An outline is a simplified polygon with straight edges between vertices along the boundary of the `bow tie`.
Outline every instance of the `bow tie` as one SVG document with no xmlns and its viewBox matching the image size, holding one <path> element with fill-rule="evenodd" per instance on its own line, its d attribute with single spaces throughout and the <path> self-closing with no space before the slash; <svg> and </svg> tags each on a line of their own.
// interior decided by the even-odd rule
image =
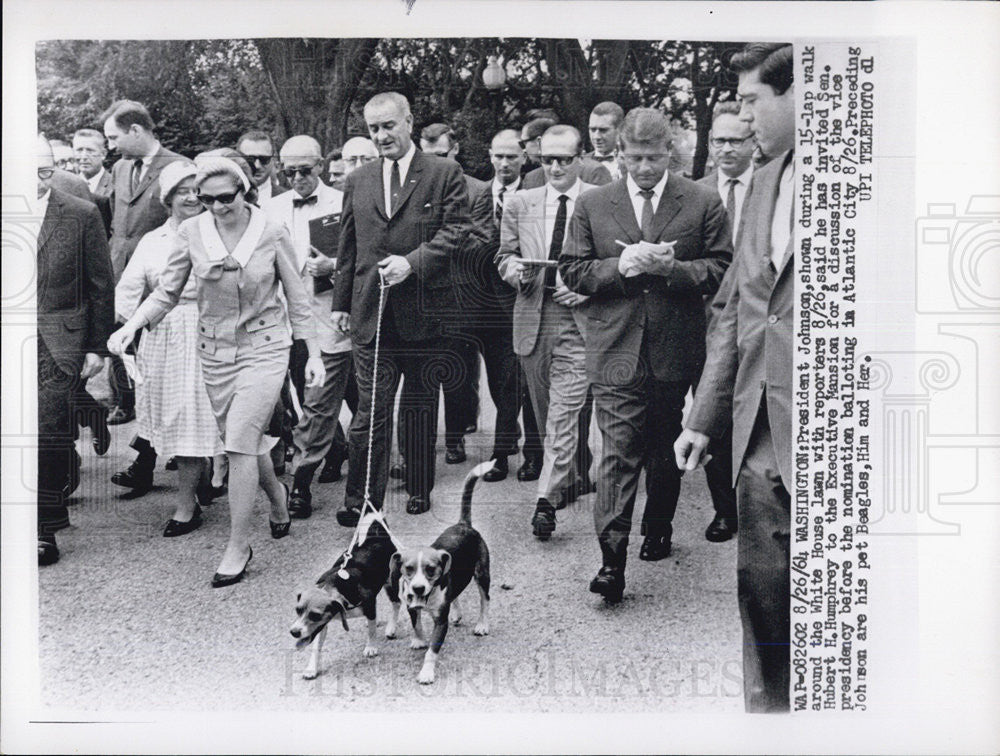
<svg viewBox="0 0 1000 756">
<path fill-rule="evenodd" d="M 314 194 L 306 198 L 298 197 L 292 199 L 293 208 L 300 208 L 304 206 L 315 205 L 318 200 L 318 195 Z"/>
<path fill-rule="evenodd" d="M 616 155 L 599 155 L 595 154 L 591 157 L 596 161 L 601 162 L 612 162 L 616 160 Z"/>
</svg>

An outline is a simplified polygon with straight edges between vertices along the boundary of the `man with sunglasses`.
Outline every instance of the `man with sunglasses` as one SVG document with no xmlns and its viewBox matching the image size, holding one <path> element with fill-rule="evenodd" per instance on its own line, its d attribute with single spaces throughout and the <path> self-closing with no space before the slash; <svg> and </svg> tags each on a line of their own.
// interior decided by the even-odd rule
<svg viewBox="0 0 1000 756">
<path fill-rule="evenodd" d="M 584 195 L 577 206 L 558 268 L 570 290 L 590 297 L 583 309 L 588 376 L 593 384 L 595 411 L 603 439 L 594 516 L 603 564 L 589 588 L 612 604 L 622 599 L 628 542 L 640 475 L 645 467 L 647 493 L 642 526 L 644 540 L 638 557 L 645 561 L 660 561 L 671 554 L 672 522 L 680 491 L 681 474 L 673 460 L 672 445 L 679 432 L 686 394 L 699 375 L 705 358 L 706 317 L 703 297 L 715 293 L 732 258 L 731 232 L 726 212 L 716 192 L 668 171 L 671 149 L 671 125 L 662 111 L 640 107 L 627 113 L 619 136 L 627 175 L 619 181 Z"/>
<path fill-rule="evenodd" d="M 252 181 L 257 190 L 258 203 L 262 208 L 271 198 L 288 191 L 288 187 L 281 184 L 278 177 L 274 157 L 274 148 L 271 138 L 266 132 L 258 130 L 250 130 L 238 138 L 236 145 L 236 149 L 246 160 L 252 172 Z"/>
<path fill-rule="evenodd" d="M 582 141 L 579 131 L 570 125 L 558 125 L 550 127 L 541 138 L 539 158 L 548 181 L 545 186 L 516 193 L 504 205 L 497 265 L 502 279 L 518 291 L 513 313 L 513 348 L 521 358 L 539 428 L 544 430 L 544 455 L 532 525 L 533 534 L 541 540 L 549 540 L 556 527 L 556 511 L 570 502 L 573 479 L 589 479 L 588 470 L 591 459 L 588 447 L 584 460 L 577 451 L 581 443 L 585 448 L 589 429 L 589 414 L 584 425 L 579 421 L 588 393 L 584 346 L 578 309 L 588 298 L 567 289 L 554 266 L 562 250 L 569 221 L 582 196 L 596 187 L 580 180 Z"/>
<path fill-rule="evenodd" d="M 520 144 L 527 157 L 526 165 L 539 165 L 524 176 L 522 189 L 532 189 L 544 186 L 547 182 L 546 174 L 540 164 L 539 155 L 542 135 L 558 122 L 550 118 L 540 117 L 529 121 L 522 129 Z M 597 186 L 610 183 L 612 179 L 610 172 L 600 163 L 584 155 L 580 161 L 580 178 L 585 183 Z"/>
<path fill-rule="evenodd" d="M 303 413 L 293 433 L 295 452 L 293 460 L 294 480 L 289 503 L 290 516 L 299 519 L 308 518 L 312 512 L 310 488 L 314 474 L 324 460 L 338 474 L 346 455 L 346 436 L 339 423 L 339 415 L 351 369 L 351 345 L 349 337 L 335 329 L 329 315 L 332 304 L 332 281 L 336 273 L 336 250 L 320 250 L 315 247 L 321 242 L 312 238 L 314 221 L 337 226 L 343 202 L 343 193 L 319 181 L 324 162 L 319 143 L 309 135 L 298 135 L 286 140 L 280 151 L 282 173 L 292 188 L 261 205 L 270 218 L 286 225 L 296 252 L 298 268 L 310 300 L 321 354 L 326 370 L 326 380 L 323 386 L 308 388 L 304 385 L 304 366 L 308 355 L 303 352 L 301 342 L 295 342 L 291 354 L 293 382 L 300 393 Z"/>
</svg>

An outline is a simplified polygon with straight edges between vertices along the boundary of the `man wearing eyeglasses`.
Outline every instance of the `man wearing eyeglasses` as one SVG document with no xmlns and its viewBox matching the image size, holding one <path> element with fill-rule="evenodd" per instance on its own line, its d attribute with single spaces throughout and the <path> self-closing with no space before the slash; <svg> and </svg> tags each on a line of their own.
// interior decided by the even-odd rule
<svg viewBox="0 0 1000 756">
<path fill-rule="evenodd" d="M 458 254 L 469 230 L 468 192 L 459 164 L 417 150 L 412 138 L 413 118 L 406 97 L 389 91 L 370 98 L 363 110 L 366 124 L 383 160 L 365 164 L 347 177 L 339 252 L 340 272 L 334 282 L 332 316 L 335 326 L 352 337 L 360 405 L 350 430 L 350 458 L 345 506 L 338 514 L 338 523 L 351 527 L 358 522 L 368 483 L 365 477 L 371 463 L 371 501 L 381 509 L 387 482 L 392 407 L 401 375 L 405 379 L 400 411 L 406 432 L 406 467 L 404 481 L 409 497 L 405 510 L 411 515 L 429 511 L 435 476 L 435 450 L 442 363 L 447 364 L 441 318 L 456 311 L 451 275 L 451 258 Z M 376 332 L 380 333 L 378 382 L 373 386 Z M 378 314 L 383 281 L 388 286 L 382 318 Z M 372 439 L 368 439 L 372 410 L 376 414 Z"/>
<path fill-rule="evenodd" d="M 627 177 L 584 195 L 577 206 L 558 268 L 570 290 L 590 297 L 583 309 L 588 376 L 593 384 L 595 412 L 603 439 L 594 516 L 603 565 L 589 587 L 610 603 L 621 601 L 632 516 L 641 472 L 645 468 L 647 493 L 642 528 L 644 539 L 638 558 L 658 562 L 671 554 L 672 522 L 679 495 L 681 476 L 673 459 L 672 445 L 681 428 L 682 411 L 687 392 L 700 373 L 705 357 L 706 316 L 703 297 L 714 294 L 732 258 L 731 232 L 724 208 L 716 192 L 668 171 L 671 151 L 671 125 L 662 111 L 638 107 L 627 114 L 619 135 Z"/>
<path fill-rule="evenodd" d="M 274 157 L 274 148 L 271 138 L 265 131 L 253 130 L 245 133 L 237 140 L 236 149 L 244 158 L 250 166 L 252 173 L 252 181 L 257 190 L 258 203 L 262 207 L 273 197 L 284 193 L 289 189 L 280 183 L 277 173 Z"/>
<path fill-rule="evenodd" d="M 527 165 L 538 165 L 542 135 L 557 122 L 553 119 L 541 117 L 530 121 L 522 128 L 520 144 L 527 157 Z M 583 182 L 596 186 L 607 184 L 612 180 L 610 172 L 601 164 L 588 157 L 582 157 L 580 161 L 580 177 Z M 546 173 L 541 166 L 527 172 L 523 179 L 522 189 L 534 189 L 545 185 L 547 181 Z"/>
<path fill-rule="evenodd" d="M 351 371 L 351 344 L 348 336 L 335 329 L 329 315 L 333 298 L 331 283 L 336 274 L 336 258 L 327 256 L 313 244 L 311 220 L 327 219 L 330 224 L 338 224 L 343 201 L 343 193 L 319 181 L 324 159 L 319 143 L 307 134 L 290 137 L 281 147 L 280 158 L 282 172 L 292 190 L 273 197 L 261 205 L 270 218 L 286 225 L 295 249 L 299 272 L 308 293 L 317 331 L 317 339 L 326 370 L 326 380 L 323 386 L 308 388 L 304 385 L 304 367 L 307 356 L 297 341 L 291 354 L 293 382 L 300 393 L 303 413 L 293 433 L 295 452 L 292 464 L 294 480 L 289 503 L 290 516 L 299 519 L 308 518 L 312 512 L 311 484 L 315 473 L 324 460 L 335 469 L 334 479 L 339 478 L 339 470 L 346 456 L 346 438 L 338 420 L 342 402 Z"/>
<path fill-rule="evenodd" d="M 577 452 L 582 437 L 585 446 L 588 427 L 580 429 L 580 415 L 588 394 L 584 346 L 578 309 L 588 297 L 568 290 L 554 267 L 564 244 L 568 222 L 583 195 L 596 188 L 580 180 L 582 141 L 579 131 L 570 125 L 556 125 L 547 130 L 541 140 L 539 158 L 548 181 L 545 186 L 516 193 L 504 205 L 497 265 L 502 278 L 517 291 L 513 317 L 514 349 L 522 361 L 539 427 L 544 429 L 544 455 L 532 525 L 533 534 L 541 540 L 549 540 L 556 527 L 556 510 L 569 503 L 572 480 L 588 478 L 589 458 L 581 461 Z"/>
</svg>

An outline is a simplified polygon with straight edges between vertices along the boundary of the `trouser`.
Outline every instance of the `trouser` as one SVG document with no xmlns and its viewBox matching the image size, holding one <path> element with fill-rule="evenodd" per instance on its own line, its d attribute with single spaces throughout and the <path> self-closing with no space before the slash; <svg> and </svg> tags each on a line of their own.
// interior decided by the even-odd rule
<svg viewBox="0 0 1000 756">
<path fill-rule="evenodd" d="M 313 474 L 332 447 L 338 448 L 343 456 L 347 457 L 347 442 L 339 422 L 339 415 L 349 377 L 352 371 L 352 355 L 350 351 L 332 354 L 322 353 L 327 378 L 321 387 L 305 387 L 302 405 L 303 414 L 293 432 L 295 455 L 293 463 L 296 484 L 308 487 Z"/>
<path fill-rule="evenodd" d="M 135 390 L 129 379 L 122 359 L 115 355 L 111 355 L 111 363 L 109 373 L 109 384 L 112 394 L 114 405 L 127 412 L 135 411 Z"/>
<path fill-rule="evenodd" d="M 73 444 L 74 429 L 71 422 L 70 398 L 79 382 L 79 376 L 68 372 L 58 365 L 39 334 L 37 339 L 38 403 L 38 432 L 37 511 L 39 535 L 51 535 L 70 524 L 66 504 L 66 491 L 74 486 L 79 474 L 79 459 Z"/>
<path fill-rule="evenodd" d="M 570 309 L 554 302 L 547 294 L 542 308 L 538 339 L 531 354 L 523 358 L 526 373 L 537 416 L 545 424 L 543 467 L 538 483 L 538 497 L 553 502 L 574 477 L 587 477 L 589 460 L 581 469 L 578 452 L 580 445 L 587 446 L 589 427 L 581 428 L 580 417 L 588 396 L 588 383 L 585 366 L 585 348 L 583 338 Z"/>
<path fill-rule="evenodd" d="M 594 514 L 596 529 L 604 565 L 624 568 L 639 477 L 644 466 L 646 470 L 646 502 L 642 524 L 643 533 L 669 532 L 678 501 L 682 473 L 674 461 L 673 444 L 680 432 L 685 397 L 690 386 L 690 380 L 661 381 L 653 377 L 640 358 L 635 382 L 625 385 L 593 385 L 595 410 L 603 441 L 603 455 L 598 468 L 597 491 Z"/>
<path fill-rule="evenodd" d="M 382 508 L 387 483 L 391 437 L 391 416 L 400 379 L 404 380 L 400 407 L 401 443 L 406 464 L 405 488 L 410 495 L 429 495 L 434 486 L 438 410 L 442 376 L 455 367 L 448 364 L 449 356 L 442 338 L 405 342 L 398 335 L 390 313 L 386 315 L 382 328 L 377 386 L 375 390 L 374 427 L 371 442 L 371 499 L 376 508 Z M 373 389 L 374 345 L 373 341 L 365 345 L 355 345 L 353 355 L 359 395 L 358 407 L 349 430 L 349 465 L 345 504 L 350 507 L 360 507 L 363 502 L 369 451 L 369 429 Z"/>
<path fill-rule="evenodd" d="M 74 435 L 78 436 L 77 427 L 96 427 L 106 420 L 107 411 L 86 389 L 87 380 L 81 380 L 76 386 L 70 401 L 70 406 L 73 420 L 71 424 L 74 431 Z"/>
<path fill-rule="evenodd" d="M 710 448 L 711 459 L 705 466 L 706 479 L 715 512 L 717 516 L 737 521 L 737 509 L 736 492 L 732 482 L 732 428 L 730 424 L 722 436 L 711 441 Z"/>
<path fill-rule="evenodd" d="M 741 465 L 736 487 L 739 523 L 737 568 L 739 608 L 743 630 L 743 666 L 745 709 L 749 712 L 789 711 L 789 698 L 790 528 L 790 495 L 781 480 L 765 404 L 763 400 Z"/>
<path fill-rule="evenodd" d="M 522 360 L 518 358 L 517 363 L 518 387 L 518 398 L 524 430 L 524 440 L 522 451 L 524 460 L 534 459 L 542 461 L 544 452 L 544 427 L 540 428 L 536 417 L 529 384 L 525 374 Z"/>
<path fill-rule="evenodd" d="M 461 371 L 447 380 L 443 384 L 446 447 L 455 447 L 462 439 L 466 428 L 478 422 L 479 406 L 479 353 L 475 342 L 461 333 L 448 340 L 460 359 Z"/>
</svg>

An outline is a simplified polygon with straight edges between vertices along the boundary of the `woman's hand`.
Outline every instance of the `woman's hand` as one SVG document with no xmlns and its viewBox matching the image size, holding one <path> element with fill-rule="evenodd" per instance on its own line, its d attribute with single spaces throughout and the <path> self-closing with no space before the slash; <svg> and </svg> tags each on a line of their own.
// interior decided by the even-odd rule
<svg viewBox="0 0 1000 756">
<path fill-rule="evenodd" d="M 309 357 L 304 368 L 307 387 L 320 387 L 325 383 L 326 375 L 325 366 L 320 355 Z"/>
<path fill-rule="evenodd" d="M 130 323 L 127 323 L 109 336 L 107 344 L 108 350 L 113 354 L 119 357 L 123 356 L 127 347 L 134 341 L 138 328 Z"/>
</svg>

